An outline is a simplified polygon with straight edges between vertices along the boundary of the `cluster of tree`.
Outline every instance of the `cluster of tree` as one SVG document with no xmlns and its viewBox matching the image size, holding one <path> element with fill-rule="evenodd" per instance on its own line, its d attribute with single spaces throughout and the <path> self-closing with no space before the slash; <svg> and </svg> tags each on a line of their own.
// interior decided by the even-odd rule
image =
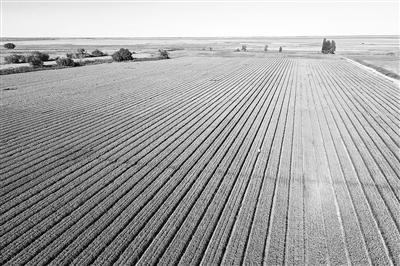
<svg viewBox="0 0 400 266">
<path fill-rule="evenodd" d="M 132 60 L 134 59 L 132 55 L 136 53 L 132 51 L 132 52 L 125 48 L 121 48 L 120 50 L 115 52 L 112 56 L 113 60 L 118 62 L 123 61 L 127 61 Z M 162 59 L 170 59 L 168 51 L 163 49 L 160 49 L 158 50 L 159 54 L 159 58 Z"/>
<path fill-rule="evenodd" d="M 237 48 L 233 51 L 235 52 L 239 52 L 241 51 L 246 52 L 247 50 L 247 45 L 242 45 L 242 46 L 241 50 L 240 48 Z M 269 47 L 270 46 L 266 45 L 264 47 L 264 52 L 267 52 Z M 282 52 L 282 47 L 279 47 L 279 52 Z"/>
<path fill-rule="evenodd" d="M 92 57 L 97 57 L 106 56 L 107 54 L 97 49 L 92 52 L 93 53 L 88 53 L 85 49 L 81 48 L 76 50 L 78 51 L 75 53 L 68 53 L 66 54 L 67 58 L 71 58 L 78 59 Z"/>
<path fill-rule="evenodd" d="M 26 55 L 14 54 L 4 57 L 5 62 L 10 64 L 13 63 L 29 63 L 33 66 L 42 66 L 44 61 L 48 61 L 51 59 L 50 58 L 49 54 L 44 53 L 37 51 L 33 51 L 30 55 Z"/>
<path fill-rule="evenodd" d="M 75 66 L 79 65 L 72 59 L 80 58 L 106 56 L 107 54 L 97 49 L 90 54 L 86 50 L 82 48 L 78 49 L 76 53 L 67 53 L 65 57 L 62 58 L 58 57 L 51 59 L 50 58 L 49 54 L 44 53 L 37 51 L 33 52 L 29 55 L 12 54 L 4 57 L 5 62 L 10 64 L 13 63 L 29 63 L 33 67 L 42 67 L 45 61 L 55 60 L 58 66 Z M 120 61 L 133 60 L 132 54 L 136 53 L 125 48 L 121 48 L 112 55 L 112 59 L 115 61 Z M 169 54 L 167 50 L 161 49 L 159 51 L 159 59 L 170 59 Z"/>
<path fill-rule="evenodd" d="M 321 52 L 325 54 L 334 54 L 336 49 L 336 44 L 334 40 L 330 41 L 325 39 L 324 37 L 322 45 L 322 49 Z"/>
</svg>

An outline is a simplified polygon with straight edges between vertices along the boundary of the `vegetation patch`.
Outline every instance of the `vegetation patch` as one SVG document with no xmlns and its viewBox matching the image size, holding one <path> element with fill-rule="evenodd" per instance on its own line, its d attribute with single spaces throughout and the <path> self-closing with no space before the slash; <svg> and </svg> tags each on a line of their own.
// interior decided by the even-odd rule
<svg viewBox="0 0 400 266">
<path fill-rule="evenodd" d="M 397 74 L 385 68 L 368 63 L 360 59 L 357 59 L 353 58 L 353 60 L 361 64 L 371 68 L 391 78 L 398 80 L 400 80 L 400 75 Z"/>
<path fill-rule="evenodd" d="M 56 64 L 59 66 L 67 66 L 74 67 L 76 65 L 74 61 L 72 60 L 74 59 L 68 58 L 60 58 L 56 60 Z"/>
<path fill-rule="evenodd" d="M 322 49 L 321 52 L 325 54 L 334 54 L 336 50 L 336 44 L 334 40 L 330 41 L 325 39 L 324 37 L 322 45 Z"/>
<path fill-rule="evenodd" d="M 9 49 L 13 49 L 17 46 L 13 43 L 5 43 L 3 46 L 4 48 Z"/>
<path fill-rule="evenodd" d="M 115 52 L 112 56 L 113 60 L 118 62 L 123 61 L 133 60 L 132 53 L 128 49 L 122 48 L 119 51 Z"/>
</svg>

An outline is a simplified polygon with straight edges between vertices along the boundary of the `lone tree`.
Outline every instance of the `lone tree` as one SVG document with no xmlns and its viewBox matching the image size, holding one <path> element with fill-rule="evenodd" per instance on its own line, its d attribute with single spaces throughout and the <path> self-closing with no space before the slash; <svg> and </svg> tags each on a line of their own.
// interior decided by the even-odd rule
<svg viewBox="0 0 400 266">
<path fill-rule="evenodd" d="M 113 54 L 112 57 L 114 61 L 122 61 L 133 60 L 132 54 L 128 49 L 122 48 L 121 49 Z"/>
<path fill-rule="evenodd" d="M 280 47 L 279 50 L 279 52 L 282 52 L 282 47 Z"/>
<path fill-rule="evenodd" d="M 241 50 L 244 52 L 248 51 L 247 50 L 247 45 L 243 44 Z"/>
<path fill-rule="evenodd" d="M 268 50 L 268 45 L 265 45 L 264 48 L 264 52 L 267 52 Z"/>
<path fill-rule="evenodd" d="M 334 54 L 336 49 L 336 44 L 334 40 L 330 41 L 325 39 L 324 37 L 322 45 L 322 49 L 321 52 L 325 54 Z"/>
<path fill-rule="evenodd" d="M 334 40 L 332 40 L 331 45 L 331 49 L 330 49 L 332 54 L 334 54 L 336 50 L 336 44 Z"/>
<path fill-rule="evenodd" d="M 11 43 L 5 43 L 4 46 L 4 48 L 9 49 L 14 49 L 16 47 L 15 44 Z"/>
</svg>

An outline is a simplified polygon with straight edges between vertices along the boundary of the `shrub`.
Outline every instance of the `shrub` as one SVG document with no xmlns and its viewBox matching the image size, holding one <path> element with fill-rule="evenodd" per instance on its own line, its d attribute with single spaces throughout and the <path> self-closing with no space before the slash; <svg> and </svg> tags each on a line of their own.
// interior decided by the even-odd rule
<svg viewBox="0 0 400 266">
<path fill-rule="evenodd" d="M 247 45 L 242 45 L 241 51 L 242 50 L 244 52 L 248 51 L 247 50 Z"/>
<path fill-rule="evenodd" d="M 66 56 L 67 58 L 71 58 L 71 60 L 74 56 L 74 54 L 72 53 L 67 53 Z"/>
<path fill-rule="evenodd" d="M 30 56 L 20 55 L 20 63 L 29 63 L 28 61 L 28 57 Z"/>
<path fill-rule="evenodd" d="M 68 58 L 59 58 L 56 60 L 56 64 L 59 66 L 71 66 L 71 67 L 75 66 L 75 61 L 74 63 L 73 59 L 66 57 Z"/>
<path fill-rule="evenodd" d="M 163 59 L 169 59 L 169 56 L 168 51 L 164 50 L 165 49 L 161 49 L 159 50 L 160 56 L 160 58 Z"/>
<path fill-rule="evenodd" d="M 76 57 L 78 58 L 82 58 L 89 57 L 91 56 L 86 52 L 86 50 L 82 48 L 78 48 L 80 49 L 77 49 Z"/>
<path fill-rule="evenodd" d="M 112 57 L 114 61 L 120 61 L 133 60 L 132 55 L 132 54 L 128 49 L 122 48 L 121 49 L 113 54 Z"/>
<path fill-rule="evenodd" d="M 4 48 L 9 49 L 14 49 L 16 47 L 15 44 L 11 43 L 5 43 L 4 46 Z"/>
<path fill-rule="evenodd" d="M 282 47 L 279 47 L 279 52 L 282 52 Z"/>
<path fill-rule="evenodd" d="M 50 57 L 49 54 L 43 53 L 38 51 L 34 51 L 33 53 L 32 51 L 32 56 L 36 57 L 43 61 L 43 62 L 48 61 Z"/>
<path fill-rule="evenodd" d="M 240 52 L 240 50 L 241 49 L 237 48 L 233 51 L 236 52 Z"/>
<path fill-rule="evenodd" d="M 11 54 L 13 55 L 5 56 L 4 59 L 7 64 L 9 64 L 20 63 L 24 61 L 25 60 L 24 56 L 16 54 Z"/>
<path fill-rule="evenodd" d="M 264 52 L 267 52 L 268 50 L 268 45 L 265 45 L 264 48 Z"/>
<path fill-rule="evenodd" d="M 91 56 L 98 57 L 103 56 L 106 54 L 101 51 L 97 49 L 95 50 L 91 53 L 93 55 Z"/>
<path fill-rule="evenodd" d="M 40 59 L 41 58 L 34 55 L 31 55 L 27 57 L 27 63 L 28 61 L 30 65 L 34 67 L 42 67 L 43 65 L 43 61 Z"/>
</svg>

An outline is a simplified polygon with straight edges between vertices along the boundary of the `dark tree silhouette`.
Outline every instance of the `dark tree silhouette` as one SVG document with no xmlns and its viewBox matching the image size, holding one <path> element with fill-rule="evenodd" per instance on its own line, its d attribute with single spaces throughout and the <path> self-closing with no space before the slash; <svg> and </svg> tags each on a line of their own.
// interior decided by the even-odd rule
<svg viewBox="0 0 400 266">
<path fill-rule="evenodd" d="M 11 43 L 5 43 L 4 46 L 4 48 L 9 49 L 14 49 L 16 47 L 15 44 Z"/>
<path fill-rule="evenodd" d="M 91 53 L 93 55 L 91 56 L 98 57 L 106 55 L 105 54 L 105 53 L 97 49 L 95 50 Z"/>
<path fill-rule="evenodd" d="M 330 52 L 333 54 L 335 53 L 336 49 L 336 44 L 334 40 L 332 40 L 330 51 L 331 50 Z"/>
<path fill-rule="evenodd" d="M 133 60 L 132 54 L 128 49 L 122 48 L 121 49 L 113 54 L 112 57 L 114 61 L 120 61 Z"/>
<path fill-rule="evenodd" d="M 322 45 L 322 49 L 321 52 L 325 54 L 331 53 L 329 54 L 334 54 L 336 49 L 336 44 L 334 40 L 330 41 L 325 39 L 324 37 Z"/>
<path fill-rule="evenodd" d="M 321 51 L 323 54 L 325 50 L 326 52 L 326 38 L 324 38 L 323 41 L 322 45 L 322 49 Z"/>
</svg>

